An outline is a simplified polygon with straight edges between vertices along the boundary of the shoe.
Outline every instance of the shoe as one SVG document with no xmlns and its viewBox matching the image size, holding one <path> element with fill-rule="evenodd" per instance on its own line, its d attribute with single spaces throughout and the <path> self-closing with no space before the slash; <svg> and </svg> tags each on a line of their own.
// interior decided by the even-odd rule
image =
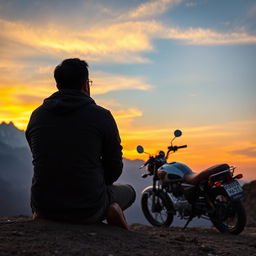
<svg viewBox="0 0 256 256">
<path fill-rule="evenodd" d="M 116 203 L 112 203 L 109 207 L 107 213 L 107 220 L 108 224 L 112 225 L 117 226 L 124 229 L 129 230 L 129 228 L 125 218 L 122 210 L 118 204 Z"/>
</svg>

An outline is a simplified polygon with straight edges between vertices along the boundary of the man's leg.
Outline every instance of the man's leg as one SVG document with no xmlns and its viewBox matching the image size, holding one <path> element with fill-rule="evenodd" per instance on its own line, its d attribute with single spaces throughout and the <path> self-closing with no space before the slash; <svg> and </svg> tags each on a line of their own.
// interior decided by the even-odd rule
<svg viewBox="0 0 256 256">
<path fill-rule="evenodd" d="M 134 189 L 129 185 L 113 184 L 115 185 L 108 186 L 109 202 L 109 206 L 107 212 L 107 222 L 112 225 L 118 226 L 125 229 L 129 229 L 128 225 L 123 214 L 123 210 L 127 209 L 134 202 L 136 197 L 136 193 Z"/>
<path fill-rule="evenodd" d="M 119 205 L 122 210 L 125 210 L 130 207 L 135 200 L 136 198 L 136 193 L 133 187 L 127 184 L 114 184 L 112 185 L 107 187 L 108 192 L 109 196 L 109 200 L 110 204 L 115 202 L 116 203 Z"/>
</svg>

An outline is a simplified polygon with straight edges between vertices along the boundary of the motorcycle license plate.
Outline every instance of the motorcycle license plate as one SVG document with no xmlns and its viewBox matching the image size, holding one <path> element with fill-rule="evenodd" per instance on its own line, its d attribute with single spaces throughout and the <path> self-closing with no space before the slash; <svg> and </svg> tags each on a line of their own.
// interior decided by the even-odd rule
<svg viewBox="0 0 256 256">
<path fill-rule="evenodd" d="M 237 180 L 234 180 L 232 183 L 228 184 L 224 184 L 223 186 L 227 193 L 229 197 L 234 198 L 234 199 L 239 198 L 241 197 L 243 192 L 242 188 Z"/>
</svg>

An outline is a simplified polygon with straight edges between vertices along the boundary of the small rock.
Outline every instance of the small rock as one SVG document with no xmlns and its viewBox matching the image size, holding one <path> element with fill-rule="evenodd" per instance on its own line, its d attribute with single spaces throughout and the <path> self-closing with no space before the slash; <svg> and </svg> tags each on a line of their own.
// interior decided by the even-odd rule
<svg viewBox="0 0 256 256">
<path fill-rule="evenodd" d="M 186 239 L 184 235 L 183 235 L 176 237 L 175 240 L 179 241 L 183 241 L 183 243 Z"/>
<path fill-rule="evenodd" d="M 201 245 L 201 250 L 205 252 L 210 252 L 214 251 L 214 249 L 206 246 L 205 245 Z"/>
<path fill-rule="evenodd" d="M 193 243 L 198 244 L 199 242 L 197 238 L 195 237 L 191 239 L 190 242 Z"/>
<path fill-rule="evenodd" d="M 98 234 L 94 232 L 92 232 L 88 234 L 91 236 L 96 236 Z"/>
<path fill-rule="evenodd" d="M 25 234 L 23 232 L 17 231 L 13 231 L 11 234 L 15 236 L 22 236 Z"/>
</svg>

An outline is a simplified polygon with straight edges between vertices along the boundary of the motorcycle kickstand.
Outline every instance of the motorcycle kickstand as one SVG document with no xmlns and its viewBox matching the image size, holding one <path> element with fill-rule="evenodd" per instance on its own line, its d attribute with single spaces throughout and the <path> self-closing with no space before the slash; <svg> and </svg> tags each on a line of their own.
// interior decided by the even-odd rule
<svg viewBox="0 0 256 256">
<path fill-rule="evenodd" d="M 193 217 L 194 216 L 190 216 L 182 230 L 185 230 L 190 222 L 192 221 Z"/>
</svg>

